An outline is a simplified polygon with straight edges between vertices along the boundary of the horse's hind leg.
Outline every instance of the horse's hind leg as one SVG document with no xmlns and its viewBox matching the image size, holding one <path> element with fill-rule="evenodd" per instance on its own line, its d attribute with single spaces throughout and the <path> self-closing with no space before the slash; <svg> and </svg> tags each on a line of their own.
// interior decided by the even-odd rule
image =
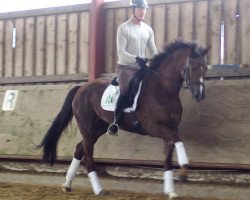
<svg viewBox="0 0 250 200">
<path fill-rule="evenodd" d="M 84 159 L 85 166 L 88 172 L 88 176 L 94 193 L 96 195 L 105 195 L 109 194 L 108 192 L 104 190 L 100 182 L 94 165 L 93 154 L 94 143 L 90 141 L 85 141 L 83 145 L 84 147 L 85 156 Z"/>
<path fill-rule="evenodd" d="M 82 142 L 84 153 L 84 161 L 85 167 L 88 173 L 88 175 L 93 191 L 95 195 L 104 195 L 108 194 L 102 187 L 97 174 L 95 166 L 93 157 L 94 145 L 99 137 L 106 132 L 108 125 L 107 123 L 97 118 L 91 117 L 88 115 L 89 119 L 92 119 L 90 123 L 90 121 L 86 122 L 88 120 L 86 119 L 84 120 L 85 122 L 84 124 L 79 122 L 84 121 L 80 120 L 76 117 L 80 131 L 81 131 L 83 138 L 83 144 Z"/>
<path fill-rule="evenodd" d="M 68 169 L 66 175 L 66 179 L 65 183 L 62 184 L 62 190 L 65 192 L 70 192 L 71 190 L 71 185 L 74 178 L 76 174 L 81 163 L 81 161 L 84 155 L 82 144 L 82 141 L 76 145 L 76 149 L 74 155 L 74 156 Z"/>
</svg>

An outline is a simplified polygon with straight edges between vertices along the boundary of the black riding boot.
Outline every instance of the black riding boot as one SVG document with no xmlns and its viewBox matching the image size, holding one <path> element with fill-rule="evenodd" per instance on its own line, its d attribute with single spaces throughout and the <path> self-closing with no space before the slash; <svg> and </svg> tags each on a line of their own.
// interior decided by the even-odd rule
<svg viewBox="0 0 250 200">
<path fill-rule="evenodd" d="M 119 131 L 119 127 L 118 125 L 120 122 L 123 115 L 123 111 L 125 107 L 126 99 L 126 95 L 124 95 L 120 94 L 117 101 L 116 108 L 114 112 L 114 121 L 108 128 L 107 133 L 113 135 L 117 135 L 118 129 Z"/>
</svg>

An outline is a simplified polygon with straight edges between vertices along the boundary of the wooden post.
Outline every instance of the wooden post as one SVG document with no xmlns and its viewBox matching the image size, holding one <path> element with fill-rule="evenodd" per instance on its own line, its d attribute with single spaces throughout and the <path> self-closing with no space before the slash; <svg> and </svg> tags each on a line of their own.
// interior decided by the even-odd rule
<svg viewBox="0 0 250 200">
<path fill-rule="evenodd" d="M 90 34 L 89 57 L 90 55 L 89 62 L 89 81 L 93 80 L 99 77 L 104 65 L 104 19 L 103 14 L 104 12 L 102 7 L 104 0 L 93 0 L 91 5 L 90 16 Z"/>
</svg>

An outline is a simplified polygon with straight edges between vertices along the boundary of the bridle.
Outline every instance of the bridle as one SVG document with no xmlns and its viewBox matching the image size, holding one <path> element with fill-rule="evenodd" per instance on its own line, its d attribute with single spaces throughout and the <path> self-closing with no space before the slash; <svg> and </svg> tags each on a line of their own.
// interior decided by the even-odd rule
<svg viewBox="0 0 250 200">
<path fill-rule="evenodd" d="M 183 79 L 184 79 L 182 87 L 185 89 L 191 90 L 190 89 L 191 87 L 195 85 L 199 85 L 204 87 L 204 82 L 200 81 L 201 80 L 197 81 L 192 81 L 191 82 L 189 73 L 190 69 L 190 62 L 192 62 L 196 63 L 200 65 L 207 65 L 207 61 L 204 57 L 203 60 L 204 58 L 204 63 L 202 63 L 192 58 L 188 57 L 186 63 L 183 68 Z"/>
<path fill-rule="evenodd" d="M 171 79 L 165 76 L 164 75 L 157 72 L 156 71 L 149 68 L 148 68 L 150 72 L 154 73 L 155 74 L 161 78 L 163 78 L 165 80 L 175 82 L 175 83 L 178 87 L 190 90 L 192 86 L 197 85 L 203 86 L 204 88 L 204 82 L 200 81 L 192 81 L 191 82 L 189 73 L 190 67 L 190 62 L 196 63 L 200 65 L 207 65 L 207 61 L 204 57 L 204 63 L 198 61 L 192 58 L 188 57 L 186 62 L 183 68 L 183 74 L 182 76 L 184 80 L 182 84 L 181 84 L 177 81 L 173 79 Z"/>
</svg>

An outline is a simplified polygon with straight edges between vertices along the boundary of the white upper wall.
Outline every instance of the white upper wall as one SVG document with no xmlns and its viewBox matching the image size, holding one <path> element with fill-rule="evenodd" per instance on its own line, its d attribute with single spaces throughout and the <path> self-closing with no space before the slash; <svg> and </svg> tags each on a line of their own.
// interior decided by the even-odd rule
<svg viewBox="0 0 250 200">
<path fill-rule="evenodd" d="M 8 0 L 4 2 L 6 3 L 1 4 L 0 9 L 0 13 L 16 11 L 24 10 L 28 10 L 42 8 L 54 7 L 67 5 L 82 4 L 86 3 L 90 3 L 93 1 L 91 0 Z M 116 0 L 104 0 L 104 2 L 113 1 L 118 1 Z"/>
</svg>

